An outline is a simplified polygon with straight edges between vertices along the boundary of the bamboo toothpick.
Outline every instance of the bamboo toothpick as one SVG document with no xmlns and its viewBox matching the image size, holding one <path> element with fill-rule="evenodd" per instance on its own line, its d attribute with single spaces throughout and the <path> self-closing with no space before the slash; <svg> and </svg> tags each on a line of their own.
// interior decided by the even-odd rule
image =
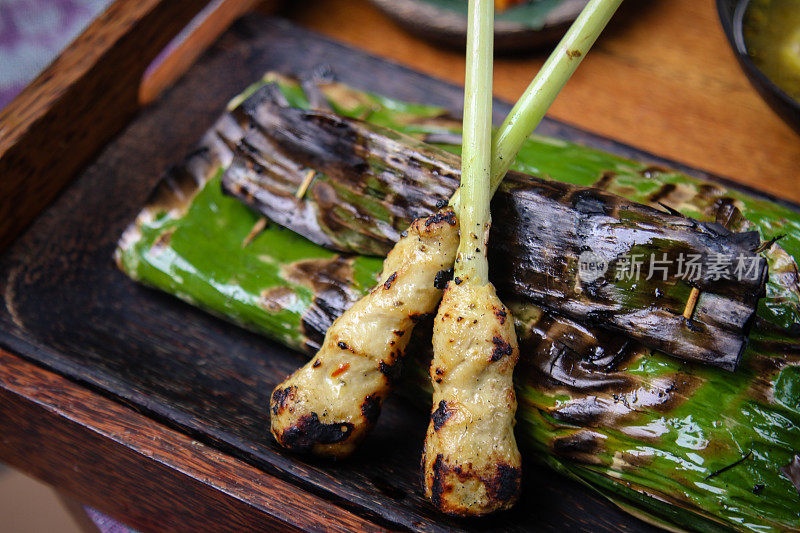
<svg viewBox="0 0 800 533">
<path fill-rule="evenodd" d="M 302 199 L 313 180 L 316 174 L 316 171 L 310 168 L 306 173 L 295 195 L 297 199 Z"/>
<path fill-rule="evenodd" d="M 251 229 L 247 236 L 244 239 L 241 246 L 243 248 L 247 247 L 254 238 L 264 230 L 267 224 L 267 219 L 261 216 Z"/>
<path fill-rule="evenodd" d="M 694 286 L 691 291 L 685 308 L 683 313 L 683 317 L 688 320 L 692 317 L 695 308 L 700 294 L 700 290 Z"/>
</svg>

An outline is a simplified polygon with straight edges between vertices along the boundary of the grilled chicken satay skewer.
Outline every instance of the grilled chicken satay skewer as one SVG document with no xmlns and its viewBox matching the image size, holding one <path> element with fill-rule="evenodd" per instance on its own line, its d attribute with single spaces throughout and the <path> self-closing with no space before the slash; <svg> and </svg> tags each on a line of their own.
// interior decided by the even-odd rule
<svg viewBox="0 0 800 533">
<path fill-rule="evenodd" d="M 489 152 L 491 136 L 493 6 L 489 0 L 469 0 L 462 164 L 459 206 L 460 240 L 454 270 L 454 279 L 447 284 L 434 322 L 433 339 L 434 356 L 430 369 L 433 391 L 433 407 L 422 458 L 424 492 L 436 508 L 450 515 L 479 516 L 510 508 L 518 500 L 521 478 L 521 458 L 514 435 L 515 414 L 517 405 L 513 381 L 513 370 L 520 356 L 512 315 L 500 300 L 488 278 L 487 250 L 491 220 L 489 205 L 492 193 L 491 174 L 504 175 L 525 138 L 515 136 L 512 124 L 527 123 L 526 127 L 517 131 L 533 130 L 574 69 L 556 68 L 558 63 L 548 62 L 512 111 L 499 131 L 493 157 Z M 568 60 L 576 54 L 573 49 L 565 48 Z"/>
<path fill-rule="evenodd" d="M 434 312 L 441 298 L 442 275 L 453 267 L 459 241 L 456 214 L 459 195 L 457 191 L 447 208 L 429 217 L 415 221 L 387 256 L 378 285 L 330 326 L 319 352 L 311 360 L 276 387 L 270 399 L 271 431 L 281 445 L 292 450 L 332 457 L 344 457 L 353 451 L 375 423 L 383 401 L 390 392 L 397 365 L 404 355 L 411 331 L 419 318 Z M 585 55 L 622 0 L 591 0 L 534 79 L 497 132 L 493 142 L 491 191 L 496 190 L 524 141 L 534 130 L 559 91 Z"/>
<path fill-rule="evenodd" d="M 461 178 L 459 210 L 460 240 L 454 270 L 454 279 L 447 284 L 434 324 L 433 337 L 434 357 L 430 368 L 434 405 L 423 452 L 424 493 L 439 510 L 454 515 L 482 515 L 512 506 L 520 492 L 521 457 L 513 433 L 516 398 L 511 375 L 519 355 L 512 317 L 500 300 L 488 278 L 487 249 L 490 225 L 490 198 L 493 8 L 491 0 L 469 0 Z"/>
</svg>

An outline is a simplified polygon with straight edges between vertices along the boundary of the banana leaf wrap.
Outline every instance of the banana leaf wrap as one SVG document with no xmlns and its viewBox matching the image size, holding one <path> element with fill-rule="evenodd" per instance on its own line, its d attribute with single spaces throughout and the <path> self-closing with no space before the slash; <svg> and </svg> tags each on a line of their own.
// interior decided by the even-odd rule
<svg viewBox="0 0 800 533">
<path fill-rule="evenodd" d="M 503 293 L 520 295 L 559 314 L 624 334 L 648 346 L 682 358 L 704 361 L 733 371 L 746 342 L 745 329 L 755 312 L 767 275 L 766 260 L 754 252 L 760 244 L 759 232 L 731 232 L 716 223 L 705 223 L 655 209 L 600 190 L 509 172 L 493 202 L 492 260 L 495 286 Z M 346 252 L 385 255 L 414 217 L 430 215 L 453 194 L 460 180 L 460 161 L 455 155 L 389 129 L 330 113 L 288 107 L 276 94 L 275 85 L 267 85 L 254 93 L 232 112 L 243 132 L 232 162 L 223 177 L 223 188 L 275 221 L 321 245 Z M 677 276 L 678 258 L 695 256 L 699 264 L 708 264 L 717 256 L 735 257 L 751 270 L 738 279 L 704 275 L 690 281 Z M 644 272 L 648 278 L 618 275 L 633 256 L 655 258 L 665 270 Z M 605 273 L 590 280 L 580 278 L 579 262 L 587 251 L 608 266 Z M 693 286 L 703 291 L 691 321 L 682 315 Z M 309 172 L 314 180 L 302 198 L 294 197 Z"/>
<path fill-rule="evenodd" d="M 656 199 L 695 219 L 733 219 L 734 229 L 754 228 L 765 240 L 784 233 L 784 239 L 764 253 L 771 269 L 764 299 L 760 302 L 749 344 L 735 373 L 679 360 L 642 348 L 626 339 L 547 314 L 530 302 L 506 299 L 516 318 L 522 356 L 516 375 L 519 401 L 517 435 L 526 456 L 539 458 L 560 471 L 585 482 L 633 514 L 672 527 L 696 530 L 786 531 L 799 529 L 800 441 L 800 294 L 795 258 L 800 256 L 800 214 L 787 207 L 712 183 L 554 139 L 533 136 L 518 156 L 517 170 L 579 185 L 594 185 L 641 203 Z M 260 215 L 221 192 L 221 176 L 242 133 L 235 119 L 226 114 L 184 164 L 169 171 L 146 206 L 122 238 L 115 258 L 128 275 L 294 348 L 313 353 L 332 320 L 370 288 L 381 265 L 380 258 L 361 255 L 340 255 L 272 222 L 258 232 Z M 247 92 L 251 93 L 273 80 L 290 106 L 307 107 L 321 96 L 335 111 L 426 140 L 450 140 L 459 127 L 438 108 L 399 102 L 334 83 L 310 90 L 291 79 L 271 74 Z M 428 379 L 424 349 L 419 351 L 420 361 L 406 364 L 406 385 L 419 405 L 427 407 Z M 457 153 L 457 145 L 440 145 Z"/>
</svg>

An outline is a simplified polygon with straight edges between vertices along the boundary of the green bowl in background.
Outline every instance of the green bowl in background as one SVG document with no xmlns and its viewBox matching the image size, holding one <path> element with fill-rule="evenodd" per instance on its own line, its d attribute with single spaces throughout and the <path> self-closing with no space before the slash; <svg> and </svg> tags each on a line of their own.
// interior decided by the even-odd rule
<svg viewBox="0 0 800 533">
<path fill-rule="evenodd" d="M 495 19 L 495 50 L 501 52 L 529 49 L 554 43 L 559 39 L 589 0 L 531 0 L 497 13 Z M 466 42 L 467 16 L 467 0 L 369 0 L 379 9 L 409 31 L 435 43 L 453 47 L 464 47 Z"/>
</svg>

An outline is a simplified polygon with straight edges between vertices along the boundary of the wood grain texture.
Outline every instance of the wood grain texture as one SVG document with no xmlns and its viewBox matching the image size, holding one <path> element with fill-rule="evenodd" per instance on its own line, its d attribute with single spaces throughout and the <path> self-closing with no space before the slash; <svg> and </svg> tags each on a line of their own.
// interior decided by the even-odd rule
<svg viewBox="0 0 800 533">
<path fill-rule="evenodd" d="M 205 4 L 196 0 L 117 0 L 88 27 L 77 39 L 0 113 L 0 251 L 58 194 L 61 189 L 103 144 L 129 121 L 138 108 L 138 86 L 144 71 L 157 54 Z"/>
<path fill-rule="evenodd" d="M 147 105 L 157 98 L 163 91 L 174 83 L 221 34 L 238 18 L 258 5 L 262 12 L 268 12 L 276 7 L 278 0 L 212 0 L 190 25 L 176 39 L 159 59 L 149 67 L 139 88 L 139 102 L 143 105 Z"/>
<path fill-rule="evenodd" d="M 0 350 L 0 453 L 0 461 L 26 472 L 142 531 L 318 531 L 323 523 L 326 531 L 381 531 L 385 529 L 199 442 L 184 434 L 167 428 L 134 411 L 8 353 Z"/>
<path fill-rule="evenodd" d="M 625 2 L 600 39 L 551 108 L 549 116 L 599 134 L 692 166 L 800 202 L 800 138 L 770 110 L 747 80 L 725 38 L 712 0 L 640 0 Z M 364 0 L 309 0 L 297 3 L 287 14 L 297 24 L 451 82 L 463 84 L 464 64 L 463 52 L 434 46 L 405 32 Z M 494 86 L 496 97 L 515 102 L 546 57 L 546 50 L 536 53 L 499 57 L 495 63 Z"/>
<path fill-rule="evenodd" d="M 116 269 L 111 258 L 116 240 L 141 207 L 165 168 L 180 161 L 222 111 L 227 100 L 269 69 L 307 74 L 322 68 L 334 71 L 345 83 L 408 100 L 425 101 L 457 109 L 462 101 L 461 89 L 320 38 L 279 19 L 248 16 L 226 33 L 174 87 L 138 116 L 0 258 L 0 345 L 129 405 L 154 420 L 276 476 L 364 518 L 389 527 L 419 531 L 485 530 L 495 528 L 519 532 L 533 527 L 546 531 L 633 531 L 651 529 L 610 505 L 599 495 L 527 458 L 522 501 L 513 511 L 482 521 L 458 521 L 440 516 L 422 498 L 419 489 L 419 458 L 428 416 L 398 400 L 388 402 L 376 430 L 356 457 L 334 465 L 284 453 L 268 435 L 267 399 L 273 387 L 302 362 L 303 356 L 206 314 L 167 295 L 137 285 Z M 548 120 L 541 131 L 636 156 L 635 151 Z M 209 483 L 236 482 L 230 475 L 209 473 Z M 40 431 L 53 421 L 44 418 L 41 424 L 32 419 L 29 431 Z M 498 116 L 508 110 L 508 104 L 496 103 Z M 27 469 L 38 468 L 32 456 Z M 96 445 L 87 441 L 87 451 Z"/>
</svg>

